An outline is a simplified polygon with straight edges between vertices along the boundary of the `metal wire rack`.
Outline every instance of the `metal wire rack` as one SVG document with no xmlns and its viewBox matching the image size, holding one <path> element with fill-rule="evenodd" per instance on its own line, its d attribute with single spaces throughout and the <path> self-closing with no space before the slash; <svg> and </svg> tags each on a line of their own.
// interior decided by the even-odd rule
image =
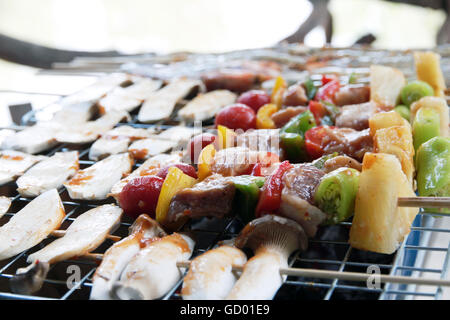
<svg viewBox="0 0 450 320">
<path fill-rule="evenodd" d="M 443 279 L 447 276 L 450 260 L 450 247 L 430 246 L 430 236 L 436 233 L 442 233 L 450 236 L 450 229 L 436 226 L 436 221 L 449 218 L 444 215 L 431 215 L 421 212 L 416 219 L 410 234 L 397 251 L 391 255 L 385 255 L 361 251 L 350 247 L 347 240 L 351 221 L 321 228 L 315 238 L 310 239 L 308 251 L 295 253 L 290 259 L 290 265 L 299 268 L 310 268 L 339 271 L 367 272 L 368 267 L 376 266 L 382 274 L 409 276 L 433 276 Z M 20 295 L 12 293 L 9 286 L 9 280 L 15 273 L 17 269 L 27 265 L 26 259 L 29 254 L 40 249 L 52 241 L 52 236 L 38 245 L 7 260 L 0 262 L 0 299 L 22 299 L 26 300 L 49 299 L 88 299 L 92 283 L 92 278 L 98 262 L 84 258 L 68 260 L 51 265 L 50 270 L 42 288 L 33 296 Z M 423 298 L 440 299 L 443 290 L 438 286 L 420 287 L 413 285 L 382 284 L 376 288 L 370 288 L 363 282 L 344 281 L 336 279 L 320 279 L 288 276 L 274 299 L 306 300 L 315 299 L 396 299 Z M 192 230 L 196 237 L 196 246 L 193 257 L 215 246 L 219 241 L 236 236 L 243 226 L 239 218 L 211 219 L 204 218 L 188 222 L 183 228 Z M 66 229 L 77 216 L 89 209 L 105 203 L 113 203 L 112 199 L 99 202 L 75 201 L 70 198 L 63 187 L 59 191 L 67 214 L 60 229 Z M 12 205 L 9 211 L 0 221 L 0 226 L 32 200 L 17 195 L 15 182 L 0 187 L 0 194 L 11 197 Z M 57 152 L 75 149 L 79 151 L 80 165 L 81 169 L 94 164 L 88 157 L 90 145 L 76 146 L 61 144 L 44 154 L 49 156 Z M 175 118 L 149 125 L 138 123 L 135 113 L 128 125 L 144 128 L 154 127 L 159 130 L 164 130 L 180 123 Z M 440 263 L 432 268 L 421 267 L 424 256 L 428 251 L 440 255 Z M 122 237 L 127 236 L 132 221 L 124 216 L 119 227 L 113 234 Z M 82 276 L 68 286 L 68 267 L 73 265 L 78 267 Z M 161 299 L 181 299 L 179 292 L 182 284 L 182 279 Z M 21 124 L 25 126 L 36 122 L 36 112 L 33 111 L 24 116 Z M 102 253 L 113 243 L 107 239 L 94 253 Z M 359 82 L 366 82 L 364 68 L 359 68 Z M 355 69 L 347 69 L 341 76 L 346 77 L 351 73 L 355 73 Z M 312 74 L 313 79 L 320 80 L 320 74 Z M 141 164 L 136 163 L 134 169 Z"/>
</svg>

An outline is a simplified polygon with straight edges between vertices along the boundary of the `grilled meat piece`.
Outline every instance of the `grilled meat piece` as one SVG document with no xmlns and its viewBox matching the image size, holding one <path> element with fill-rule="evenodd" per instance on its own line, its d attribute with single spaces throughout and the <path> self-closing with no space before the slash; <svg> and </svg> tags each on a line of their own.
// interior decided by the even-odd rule
<svg viewBox="0 0 450 320">
<path fill-rule="evenodd" d="M 234 176 L 246 174 L 250 174 L 253 167 L 256 163 L 266 164 L 270 164 L 272 157 L 267 151 L 255 151 L 248 148 L 240 147 L 236 147 L 234 148 L 226 148 L 217 152 L 211 165 L 211 171 L 219 174 L 223 176 Z"/>
<path fill-rule="evenodd" d="M 331 154 L 335 152 L 346 155 L 359 161 L 361 161 L 365 153 L 373 150 L 373 140 L 368 129 L 359 131 L 349 128 L 335 128 L 325 127 L 326 133 L 324 138 L 322 141 L 322 145 L 324 150 L 324 154 Z"/>
<path fill-rule="evenodd" d="M 230 213 L 232 209 L 232 203 L 235 192 L 235 187 L 233 182 L 229 179 L 218 174 L 214 174 L 203 181 L 194 185 L 192 188 L 187 188 L 182 190 L 175 195 L 170 204 L 168 215 L 169 222 L 174 222 L 183 216 L 189 216 L 193 218 L 201 217 L 205 216 L 222 218 Z"/>
<path fill-rule="evenodd" d="M 342 156 L 337 156 L 325 161 L 324 166 L 325 173 L 328 173 L 333 171 L 339 168 L 344 167 L 352 168 L 357 170 L 360 171 L 362 170 L 362 164 L 356 160 L 344 155 Z"/>
<path fill-rule="evenodd" d="M 221 69 L 223 70 L 209 72 L 202 75 L 202 79 L 208 91 L 216 90 L 221 89 L 226 89 L 235 92 L 242 92 L 250 90 L 256 82 L 256 75 L 253 73 L 248 71 L 231 69 Z"/>
<path fill-rule="evenodd" d="M 280 214 L 297 222 L 302 226 L 309 237 L 313 237 L 317 231 L 318 227 L 326 218 L 326 214 L 314 205 L 314 197 L 316 189 L 325 173 L 321 170 L 310 164 L 296 164 L 293 168 L 286 172 L 283 178 L 284 187 L 282 193 L 282 199 L 280 209 Z"/>
<path fill-rule="evenodd" d="M 335 94 L 334 99 L 335 104 L 339 106 L 343 106 L 368 102 L 370 98 L 370 86 L 346 86 L 342 88 Z"/>
<path fill-rule="evenodd" d="M 308 100 L 304 87 L 300 84 L 296 84 L 289 86 L 283 95 L 283 105 L 286 106 L 305 106 L 308 104 Z"/>
<path fill-rule="evenodd" d="M 204 73 L 201 77 L 208 91 L 220 89 L 225 89 L 236 92 L 242 92 L 250 90 L 255 85 L 264 81 L 275 77 L 280 73 L 281 69 L 280 65 L 272 61 L 234 61 L 234 62 L 219 70 L 213 70 Z"/>
<path fill-rule="evenodd" d="M 259 129 L 257 130 L 249 130 L 246 132 L 237 136 L 236 139 L 236 145 L 239 147 L 244 147 L 249 149 L 253 151 L 263 151 L 270 152 L 279 156 L 280 156 L 282 150 L 281 149 L 279 143 L 279 129 Z"/>
<path fill-rule="evenodd" d="M 340 127 L 351 128 L 357 130 L 361 130 L 369 128 L 369 119 L 372 115 L 376 113 L 376 105 L 372 102 L 368 102 L 366 103 L 349 105 L 342 107 L 340 113 L 336 119 L 336 126 Z"/>
<path fill-rule="evenodd" d="M 307 107 L 297 106 L 299 107 L 290 107 L 284 108 L 278 111 L 271 115 L 271 118 L 274 122 L 276 127 L 279 128 L 283 127 L 286 124 L 290 121 L 290 119 L 303 112 L 307 111 Z"/>
</svg>

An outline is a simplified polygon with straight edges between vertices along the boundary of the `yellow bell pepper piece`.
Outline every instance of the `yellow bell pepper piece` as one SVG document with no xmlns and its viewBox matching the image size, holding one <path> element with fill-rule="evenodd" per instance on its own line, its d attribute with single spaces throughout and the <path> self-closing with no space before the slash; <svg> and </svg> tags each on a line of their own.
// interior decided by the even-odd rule
<svg viewBox="0 0 450 320">
<path fill-rule="evenodd" d="M 170 203 L 172 199 L 178 191 L 187 188 L 191 187 L 195 184 L 197 180 L 185 174 L 179 169 L 176 167 L 172 167 L 168 169 L 168 173 L 165 179 L 159 196 L 157 205 L 156 210 L 156 220 L 160 223 L 164 223 L 169 209 Z"/>
<path fill-rule="evenodd" d="M 278 111 L 278 107 L 275 104 L 271 103 L 272 104 L 267 104 L 263 106 L 258 110 L 257 114 L 256 125 L 257 129 L 274 129 L 276 128 L 275 124 L 271 118 L 272 114 Z"/>
<path fill-rule="evenodd" d="M 276 79 L 274 87 L 271 96 L 271 103 L 275 104 L 279 110 L 280 107 L 281 109 L 282 104 L 283 94 L 287 87 L 287 84 L 285 80 L 280 76 L 279 75 Z"/>
<path fill-rule="evenodd" d="M 235 135 L 234 130 L 227 128 L 226 126 L 218 125 L 218 134 L 219 148 L 222 149 L 233 147 L 234 143 L 234 139 Z"/>
<path fill-rule="evenodd" d="M 213 144 L 210 144 L 205 147 L 201 152 L 199 156 L 198 163 L 198 176 L 199 180 L 202 180 L 209 176 L 212 172 L 211 171 L 211 164 L 214 157 L 216 151 Z"/>
</svg>

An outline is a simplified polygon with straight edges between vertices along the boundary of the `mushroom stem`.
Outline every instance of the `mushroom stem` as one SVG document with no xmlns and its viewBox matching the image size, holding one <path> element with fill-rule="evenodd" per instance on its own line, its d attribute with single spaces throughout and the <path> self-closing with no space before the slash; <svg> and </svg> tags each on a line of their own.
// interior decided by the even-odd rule
<svg viewBox="0 0 450 320">
<path fill-rule="evenodd" d="M 37 291 L 41 288 L 49 270 L 49 264 L 46 262 L 35 261 L 35 262 L 24 268 L 19 268 L 16 273 L 10 280 L 10 284 L 11 290 L 15 293 L 27 295 L 31 294 Z"/>
<path fill-rule="evenodd" d="M 93 277 L 93 284 L 90 299 L 111 299 L 111 286 L 117 281 L 125 267 L 138 252 L 148 243 L 165 235 L 165 233 L 157 222 L 145 214 L 141 214 L 129 229 L 129 236 L 111 246 L 101 258 L 99 254 L 89 254 L 91 258 L 100 258 L 102 262 L 96 271 Z"/>
<path fill-rule="evenodd" d="M 254 220 L 247 225 L 236 239 L 236 247 L 249 247 L 254 251 L 255 255 L 244 265 L 242 274 L 227 297 L 227 299 L 234 300 L 265 300 L 272 299 L 283 282 L 286 276 L 280 275 L 280 269 L 288 268 L 288 258 L 295 250 L 300 249 L 305 250 L 307 246 L 307 237 L 302 227 L 292 220 L 272 215 L 268 215 L 261 218 Z"/>
</svg>

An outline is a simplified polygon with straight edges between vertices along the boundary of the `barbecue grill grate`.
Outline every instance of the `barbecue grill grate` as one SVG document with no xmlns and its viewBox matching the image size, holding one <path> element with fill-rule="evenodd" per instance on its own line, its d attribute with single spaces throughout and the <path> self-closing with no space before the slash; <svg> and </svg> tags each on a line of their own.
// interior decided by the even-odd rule
<svg viewBox="0 0 450 320">
<path fill-rule="evenodd" d="M 367 252 L 351 248 L 347 242 L 350 223 L 346 222 L 338 225 L 321 228 L 315 238 L 309 241 L 309 249 L 305 252 L 297 252 L 290 260 L 290 265 L 299 268 L 311 268 L 327 270 L 360 272 L 365 273 L 369 267 L 376 265 L 382 274 L 409 276 L 439 277 L 444 280 L 448 272 L 450 256 L 450 247 L 429 246 L 429 240 L 432 235 L 438 233 L 450 234 L 450 229 L 435 226 L 437 221 L 449 218 L 444 215 L 431 215 L 421 212 L 417 217 L 410 234 L 394 255 L 385 255 Z M 0 262 L 0 299 L 22 299 L 26 300 L 43 299 L 88 299 L 92 284 L 91 280 L 98 262 L 84 258 L 70 260 L 51 265 L 48 275 L 41 290 L 32 296 L 15 294 L 10 291 L 9 280 L 15 273 L 17 269 L 26 266 L 26 259 L 29 254 L 38 250 L 53 240 L 51 236 L 38 245 L 12 258 Z M 333 279 L 320 279 L 288 276 L 285 282 L 274 299 L 405 299 L 413 297 L 439 299 L 443 293 L 439 286 L 417 287 L 413 285 L 381 284 L 379 288 L 371 289 L 363 282 L 356 282 Z M 236 236 L 244 225 L 236 218 L 220 219 L 204 219 L 190 221 L 184 228 L 193 230 L 197 239 L 197 245 L 193 257 L 213 247 L 220 241 Z M 113 203 L 113 199 L 97 202 L 71 200 L 65 189 L 61 188 L 59 192 L 66 210 L 66 217 L 60 229 L 66 229 L 78 215 L 100 204 Z M 0 194 L 10 196 L 12 200 L 12 205 L 9 211 L 0 221 L 0 225 L 6 223 L 11 217 L 31 200 L 17 195 L 15 183 L 0 187 Z M 344 78 L 348 77 L 353 72 L 360 83 L 367 82 L 368 68 L 358 64 L 356 68 L 334 70 Z M 164 130 L 180 123 L 175 119 L 150 125 L 138 123 L 136 113 L 128 125 L 144 128 L 153 127 Z M 89 144 L 75 148 L 79 151 L 81 169 L 95 163 L 88 159 Z M 421 267 L 424 255 L 430 252 L 439 255 L 440 264 L 429 268 Z M 119 227 L 113 234 L 122 237 L 127 236 L 132 221 L 124 216 Z M 163 299 L 181 299 L 179 292 L 183 281 L 179 281 Z M 22 126 L 30 125 L 36 121 L 36 112 L 32 111 L 22 118 Z M 65 144 L 61 144 L 44 154 L 52 155 L 56 152 L 74 149 L 75 147 Z M 107 239 L 94 253 L 102 253 L 113 243 Z M 360 59 L 366 51 L 358 49 L 346 49 Z M 366 62 L 374 61 L 381 63 L 379 54 L 372 54 Z M 74 267 L 81 271 L 79 279 L 71 278 Z M 327 49 L 320 53 L 330 55 L 344 51 Z M 389 55 L 391 60 L 400 59 L 401 53 Z M 68 286 L 67 279 L 75 279 L 73 286 Z M 350 61 L 342 55 L 338 55 L 346 64 Z M 319 80 L 321 74 L 315 73 L 312 79 Z M 303 56 L 297 52 L 295 56 Z M 60 70 L 54 74 L 62 74 Z M 137 163 L 133 169 L 141 164 Z"/>
</svg>

